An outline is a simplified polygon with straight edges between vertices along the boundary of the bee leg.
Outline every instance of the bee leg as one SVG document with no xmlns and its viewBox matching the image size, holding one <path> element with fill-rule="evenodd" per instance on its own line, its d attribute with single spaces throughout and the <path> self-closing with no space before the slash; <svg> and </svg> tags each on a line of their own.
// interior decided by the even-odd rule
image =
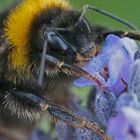
<svg viewBox="0 0 140 140">
<path fill-rule="evenodd" d="M 105 85 L 93 75 L 92 75 L 87 72 L 82 68 L 80 67 L 72 66 L 63 62 L 56 58 L 52 56 L 48 55 L 46 55 L 46 58 L 47 62 L 48 62 L 55 65 L 56 66 L 62 71 L 67 74 L 79 77 L 82 76 L 93 81 L 97 83 L 97 84 L 103 91 L 107 91 L 108 90 L 106 86 L 105 88 Z"/>
<path fill-rule="evenodd" d="M 24 109 L 19 106 L 21 105 L 17 105 L 19 103 L 22 101 L 26 101 L 26 103 L 29 103 L 36 106 L 41 112 L 48 111 L 50 115 L 57 119 L 55 120 L 60 120 L 69 125 L 73 127 L 80 128 L 86 128 L 91 130 L 100 135 L 103 139 L 104 140 L 110 140 L 112 139 L 105 134 L 105 133 L 96 123 L 89 120 L 84 117 L 82 117 L 73 113 L 73 112 L 52 102 L 48 100 L 38 96 L 37 95 L 25 92 L 17 91 L 19 90 L 14 89 L 14 91 L 7 95 L 0 92 L 0 98 L 2 98 L 4 100 L 8 98 L 11 99 L 7 96 L 14 96 L 14 98 L 18 98 L 15 100 L 21 100 L 17 102 L 16 103 L 16 106 L 13 108 L 17 107 L 21 108 L 21 113 L 23 114 L 22 110 L 25 110 L 25 107 Z M 9 109 L 11 108 L 12 102 L 10 101 L 9 100 L 10 104 Z M 19 117 L 19 112 L 17 112 L 17 113 Z M 8 105 L 4 106 L 7 107 L 8 107 Z M 33 113 L 29 115 L 33 115 Z M 30 111 L 27 113 L 28 114 Z M 25 113 L 24 116 L 25 118 Z M 18 108 L 17 110 L 19 110 Z M 35 113 L 37 113 L 36 111 Z M 25 106 L 25 103 L 24 104 Z"/>
<path fill-rule="evenodd" d="M 54 31 L 50 28 L 48 28 L 44 33 L 44 41 L 42 53 L 41 59 L 40 70 L 37 83 L 38 83 L 39 86 L 42 86 L 44 76 L 45 66 L 46 61 L 45 60 L 45 56 L 47 53 L 48 47 L 48 43 L 49 43 L 53 46 L 54 46 L 58 49 L 62 51 L 69 51 L 70 54 L 71 52 L 73 56 L 76 52 L 74 51 L 76 51 L 62 36 Z M 63 30 L 68 31 L 65 29 L 57 28 L 53 30 Z"/>
<path fill-rule="evenodd" d="M 28 100 L 34 104 L 38 105 L 42 111 L 48 111 L 50 115 L 51 114 L 55 119 L 56 117 L 56 120 L 60 120 L 69 125 L 73 127 L 82 128 L 86 128 L 91 130 L 100 135 L 103 139 L 104 140 L 111 140 L 111 138 L 105 134 L 105 133 L 96 123 L 89 120 L 84 117 L 82 117 L 73 113 L 73 112 L 65 108 L 53 103 L 53 102 L 50 101 L 41 97 L 31 94 L 24 94 L 18 93 L 17 96 L 23 97 L 23 98 Z"/>
<path fill-rule="evenodd" d="M 42 86 L 44 76 L 45 62 L 45 55 L 47 52 L 48 46 L 48 42 L 47 38 L 44 42 L 42 53 L 41 63 L 40 66 L 40 70 L 38 80 L 37 82 L 39 86 Z"/>
<path fill-rule="evenodd" d="M 128 37 L 136 40 L 140 40 L 140 32 L 132 31 L 133 32 L 121 31 L 106 31 L 108 32 L 104 32 L 102 35 L 102 36 L 105 40 L 106 36 L 109 36 L 107 35 L 112 34 L 116 35 L 120 37 Z"/>
<path fill-rule="evenodd" d="M 100 26 L 93 26 L 92 29 L 93 34 L 94 32 L 93 36 L 94 42 L 97 44 L 95 45 L 100 44 L 101 46 L 101 43 L 105 40 L 108 35 L 112 34 L 116 35 L 120 37 L 128 37 L 136 40 L 140 40 L 140 32 L 134 31 L 127 31 L 115 30 L 113 31 L 107 28 Z"/>
</svg>

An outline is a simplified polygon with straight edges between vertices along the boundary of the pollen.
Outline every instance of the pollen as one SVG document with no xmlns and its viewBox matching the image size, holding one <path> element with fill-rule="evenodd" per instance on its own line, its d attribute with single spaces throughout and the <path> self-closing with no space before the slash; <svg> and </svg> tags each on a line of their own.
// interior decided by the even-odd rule
<svg viewBox="0 0 140 140">
<path fill-rule="evenodd" d="M 11 64 L 14 70 L 15 69 L 19 70 L 20 69 L 25 69 L 25 68 L 28 64 L 29 59 L 28 58 L 30 50 L 29 44 L 29 40 L 31 32 L 31 27 L 35 18 L 43 11 L 46 11 L 51 9 L 52 8 L 56 8 L 67 9 L 70 7 L 68 2 L 64 0 L 24 0 L 16 6 L 13 10 L 11 10 L 5 22 L 5 27 L 4 29 L 5 35 L 11 47 L 13 48 L 11 53 L 9 57 Z"/>
</svg>

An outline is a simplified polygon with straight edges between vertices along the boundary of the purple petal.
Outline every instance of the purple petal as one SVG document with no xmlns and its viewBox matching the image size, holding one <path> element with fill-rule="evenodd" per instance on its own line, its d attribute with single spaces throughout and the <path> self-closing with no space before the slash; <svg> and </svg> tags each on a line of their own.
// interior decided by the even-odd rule
<svg viewBox="0 0 140 140">
<path fill-rule="evenodd" d="M 131 92 L 127 92 L 125 93 L 124 93 L 120 96 L 119 97 L 117 101 L 117 111 L 120 112 L 122 108 L 127 106 L 132 107 L 136 109 L 140 109 L 140 103 L 138 99 L 138 96 L 135 94 Z"/>
<path fill-rule="evenodd" d="M 110 77 L 108 81 L 107 80 L 107 84 L 111 84 L 113 85 L 118 79 L 120 75 L 123 71 L 124 68 L 125 72 L 125 73 L 129 73 L 125 71 L 128 69 L 126 68 L 130 66 L 128 65 L 131 64 L 127 54 L 126 53 L 122 45 L 121 40 L 120 38 L 115 36 L 116 35 L 109 35 L 106 40 L 107 43 L 103 46 L 103 50 L 104 52 L 109 58 L 108 64 Z M 124 74 L 123 72 L 122 76 Z M 114 41 L 116 42 L 113 42 Z"/>
<path fill-rule="evenodd" d="M 117 112 L 115 108 L 116 107 L 116 103 L 117 99 L 115 95 L 112 93 L 98 92 L 96 96 L 95 104 L 94 109 L 96 113 L 96 115 L 99 121 L 106 127 L 108 122 L 110 119 L 111 118 L 115 116 Z"/>
<path fill-rule="evenodd" d="M 127 140 L 123 138 L 125 137 L 124 133 L 121 133 L 121 131 L 123 131 L 126 121 L 125 116 L 124 118 L 123 114 L 119 114 L 118 116 L 110 120 L 108 130 L 107 130 L 109 135 L 113 137 L 114 139 L 115 140 Z"/>
<path fill-rule="evenodd" d="M 140 111 L 134 109 L 130 107 L 125 107 L 122 109 L 122 113 L 121 113 L 117 116 L 115 118 L 111 119 L 108 126 L 108 130 L 107 130 L 109 135 L 111 135 L 114 139 L 115 140 L 139 140 L 140 138 Z"/>
<path fill-rule="evenodd" d="M 37 129 L 33 129 L 31 133 L 31 135 L 30 139 L 33 140 L 49 140 L 52 139 L 48 136 L 50 135 L 47 135 L 47 134 L 42 131 L 44 130 Z"/>
<path fill-rule="evenodd" d="M 105 80 L 101 77 L 100 73 L 102 70 L 103 66 L 105 66 L 107 60 L 102 56 L 100 54 L 99 56 L 92 58 L 92 59 L 89 63 L 89 64 L 84 67 L 84 70 L 90 73 L 99 80 L 103 83 L 105 83 Z M 93 85 L 97 85 L 97 83 L 95 83 L 95 82 L 85 78 L 82 77 L 74 81 L 74 85 L 78 86 L 79 87 L 83 87 Z"/>
<path fill-rule="evenodd" d="M 124 48 L 127 52 L 127 54 L 128 54 L 130 59 L 133 61 L 134 59 L 135 54 L 138 50 L 138 47 L 135 41 L 134 40 L 127 37 L 125 37 L 121 39 L 121 42 L 124 47 Z"/>
<path fill-rule="evenodd" d="M 86 79 L 82 77 L 74 81 L 74 85 L 79 87 L 83 87 L 93 85 L 93 81 Z"/>
<path fill-rule="evenodd" d="M 126 38 L 121 38 L 117 36 L 113 35 L 109 35 L 106 39 L 106 41 L 102 49 L 102 53 L 100 54 L 96 57 L 91 60 L 88 65 L 83 68 L 99 80 L 107 87 L 117 96 L 124 91 L 127 87 L 127 85 L 129 85 L 131 77 L 133 73 L 133 67 L 134 57 L 136 53 L 138 50 L 138 48 L 135 42 L 131 39 L 124 37 Z M 76 80 L 74 84 L 77 86 L 82 87 L 92 85 L 97 85 L 93 80 L 93 82 L 89 80 L 84 78 L 79 78 L 81 79 Z M 108 70 L 108 75 L 107 79 L 102 75 L 100 74 L 104 72 L 104 67 L 107 67 L 109 71 Z"/>
</svg>

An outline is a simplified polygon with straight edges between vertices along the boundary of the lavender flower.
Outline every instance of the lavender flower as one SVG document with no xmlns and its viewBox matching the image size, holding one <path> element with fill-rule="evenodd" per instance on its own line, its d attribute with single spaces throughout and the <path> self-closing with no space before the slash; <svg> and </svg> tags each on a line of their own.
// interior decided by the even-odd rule
<svg viewBox="0 0 140 140">
<path fill-rule="evenodd" d="M 136 61 L 136 55 L 135 57 L 135 62 L 133 62 L 133 66 L 132 77 L 130 81 L 129 90 L 121 95 L 119 97 L 117 101 L 117 107 L 118 115 L 114 118 L 110 120 L 108 127 L 108 132 L 114 139 L 115 140 L 139 140 L 140 138 L 140 93 L 140 75 L 139 77 L 140 69 L 140 65 L 139 58 L 138 56 Z M 138 52 L 135 53 L 138 54 Z"/>
<path fill-rule="evenodd" d="M 95 110 L 97 117 L 102 124 L 106 127 L 108 122 L 110 118 L 114 117 L 117 113 L 116 108 L 116 102 L 117 100 L 114 94 L 112 93 L 108 93 L 98 92 L 98 94 L 96 96 Z"/>
<path fill-rule="evenodd" d="M 139 59 L 135 62 L 134 69 L 133 67 L 134 71 L 131 82 L 130 86 L 130 90 L 129 88 L 130 92 L 131 92 L 136 94 L 138 98 L 139 103 L 140 101 L 140 59 Z"/>
<path fill-rule="evenodd" d="M 88 72 L 92 74 L 99 80 L 107 87 L 109 87 L 110 91 L 112 91 L 117 97 L 121 93 L 125 91 L 130 82 L 131 77 L 133 72 L 133 68 L 134 58 L 135 55 L 138 50 L 138 48 L 136 44 L 133 40 L 126 37 L 122 38 L 120 38 L 117 36 L 113 35 L 109 35 L 106 39 L 106 41 L 102 49 L 102 53 L 100 54 L 96 57 L 91 60 L 88 65 L 83 68 Z M 89 85 L 97 85 L 95 82 L 88 80 L 84 78 L 81 78 L 77 80 L 73 83 L 77 86 L 83 87 Z"/>
<path fill-rule="evenodd" d="M 126 92 L 124 93 L 120 96 L 119 97 L 117 101 L 117 107 L 116 108 L 119 113 L 121 111 L 123 107 L 128 107 L 126 106 L 132 107 L 136 109 L 140 109 L 140 102 L 138 101 L 138 97 L 135 93 L 131 92 Z"/>
<path fill-rule="evenodd" d="M 86 129 L 82 129 L 78 128 L 76 130 L 76 139 L 74 140 L 102 140 L 102 138 L 97 134 L 92 131 L 85 128 Z"/>
<path fill-rule="evenodd" d="M 57 136 L 57 140 L 75 140 L 76 139 L 75 128 L 73 128 L 70 126 L 60 121 L 60 122 L 56 124 Z"/>
<path fill-rule="evenodd" d="M 102 139 L 99 135 L 95 133 L 91 130 L 84 128 L 72 128 L 71 126 L 67 126 L 69 125 L 62 123 L 64 122 L 58 122 L 60 123 L 56 124 L 56 129 L 58 134 L 57 139 L 60 140 L 102 140 Z M 78 115 L 86 117 L 86 118 L 95 122 L 97 122 L 96 119 L 91 112 L 87 109 L 83 107 L 80 107 L 79 104 L 75 104 L 76 108 L 74 109 L 74 113 L 75 111 Z"/>
<path fill-rule="evenodd" d="M 139 75 L 140 71 L 140 63 L 138 58 L 137 62 L 136 60 L 133 67 L 133 72 L 132 79 L 131 79 L 129 88 L 128 92 L 123 93 L 118 99 L 117 104 L 117 110 L 120 111 L 122 107 L 126 106 L 130 106 L 137 109 L 140 109 L 140 93 L 139 95 L 140 91 L 140 73 Z"/>
<path fill-rule="evenodd" d="M 140 140 L 140 111 L 132 108 L 130 107 L 124 107 L 122 110 L 122 112 L 114 118 L 110 120 L 108 128 L 108 134 L 113 137 L 114 140 Z"/>
<path fill-rule="evenodd" d="M 82 128 L 78 128 L 76 129 L 75 130 L 76 136 L 75 140 L 102 140 L 102 138 L 97 134 L 90 130 L 85 128 L 83 129 L 84 128 L 80 129 Z M 81 116 L 83 116 L 90 120 L 95 121 L 93 122 L 97 122 L 96 117 L 95 119 L 95 115 L 94 117 L 93 115 L 90 111 L 85 108 L 78 108 L 77 113 L 78 114 Z"/>
<path fill-rule="evenodd" d="M 62 122 L 58 124 L 56 124 L 57 135 L 58 133 L 57 138 L 57 140 L 102 140 L 99 135 L 88 129 L 84 128 L 73 128 L 67 125 Z"/>
<path fill-rule="evenodd" d="M 44 130 L 37 129 L 33 129 L 31 135 L 30 139 L 33 140 L 51 140 L 51 139 L 47 134 L 42 131 Z"/>
</svg>

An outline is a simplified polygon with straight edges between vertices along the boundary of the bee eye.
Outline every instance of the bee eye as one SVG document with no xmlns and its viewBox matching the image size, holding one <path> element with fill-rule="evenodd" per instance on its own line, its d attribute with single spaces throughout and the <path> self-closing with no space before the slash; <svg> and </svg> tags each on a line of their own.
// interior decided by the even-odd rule
<svg viewBox="0 0 140 140">
<path fill-rule="evenodd" d="M 63 52 L 65 52 L 68 48 L 68 46 L 66 42 L 61 36 L 61 35 L 53 31 L 50 31 L 48 34 L 48 42 L 51 48 L 52 49 L 56 51 Z"/>
</svg>

